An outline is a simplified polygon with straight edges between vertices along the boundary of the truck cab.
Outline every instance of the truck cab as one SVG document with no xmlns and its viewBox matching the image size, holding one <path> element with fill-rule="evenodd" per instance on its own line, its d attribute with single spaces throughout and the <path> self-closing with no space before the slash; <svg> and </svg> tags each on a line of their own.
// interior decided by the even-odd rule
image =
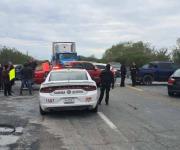
<svg viewBox="0 0 180 150">
<path fill-rule="evenodd" d="M 57 52 L 56 57 L 62 64 L 66 64 L 68 62 L 72 61 L 76 61 L 77 59 L 77 53 L 58 53 Z"/>
<path fill-rule="evenodd" d="M 52 49 L 53 55 L 52 60 L 52 64 L 56 65 L 59 64 L 66 65 L 66 63 L 73 61 L 79 60 L 78 59 L 77 53 L 76 51 L 75 42 L 53 42 Z"/>
</svg>

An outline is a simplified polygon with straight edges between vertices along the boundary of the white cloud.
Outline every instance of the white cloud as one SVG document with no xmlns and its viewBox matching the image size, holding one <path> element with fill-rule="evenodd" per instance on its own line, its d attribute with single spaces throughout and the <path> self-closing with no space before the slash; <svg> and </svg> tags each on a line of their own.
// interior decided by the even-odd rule
<svg viewBox="0 0 180 150">
<path fill-rule="evenodd" d="M 180 13 L 179 9 L 180 3 L 178 0 L 135 0 L 137 1 L 129 0 L 124 1 L 122 0 L 113 0 L 109 1 L 105 0 L 60 0 L 24 0 L 26 1 L 18 0 L 0 0 L 0 45 L 1 44 L 18 48 L 25 53 L 27 51 L 35 57 L 45 59 L 50 59 L 51 55 L 51 43 L 54 41 L 73 41 L 77 42 L 77 50 L 80 55 L 88 55 L 95 54 L 95 56 L 101 57 L 104 51 L 108 48 L 117 43 L 127 41 L 137 41 L 139 40 L 148 41 L 159 47 L 171 46 L 175 44 L 176 39 L 180 34 L 178 27 L 180 26 Z"/>
</svg>

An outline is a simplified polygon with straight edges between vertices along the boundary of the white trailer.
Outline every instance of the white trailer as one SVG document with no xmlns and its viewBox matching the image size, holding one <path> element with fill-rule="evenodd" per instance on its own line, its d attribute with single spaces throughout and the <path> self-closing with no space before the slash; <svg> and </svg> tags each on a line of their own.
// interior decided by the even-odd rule
<svg viewBox="0 0 180 150">
<path fill-rule="evenodd" d="M 76 49 L 75 42 L 53 42 L 52 48 L 53 52 L 53 55 L 59 53 L 76 53 Z"/>
</svg>

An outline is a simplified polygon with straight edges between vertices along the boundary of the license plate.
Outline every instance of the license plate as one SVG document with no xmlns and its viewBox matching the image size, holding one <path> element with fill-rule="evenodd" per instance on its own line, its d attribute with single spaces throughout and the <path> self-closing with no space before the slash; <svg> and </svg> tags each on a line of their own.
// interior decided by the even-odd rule
<svg viewBox="0 0 180 150">
<path fill-rule="evenodd" d="M 73 98 L 65 98 L 64 100 L 64 104 L 73 104 L 75 101 L 75 99 Z"/>
</svg>

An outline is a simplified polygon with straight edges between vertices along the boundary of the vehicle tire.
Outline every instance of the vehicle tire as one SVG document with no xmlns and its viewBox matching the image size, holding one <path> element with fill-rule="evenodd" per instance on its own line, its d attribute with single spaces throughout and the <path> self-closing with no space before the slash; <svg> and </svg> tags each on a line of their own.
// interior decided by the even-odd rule
<svg viewBox="0 0 180 150">
<path fill-rule="evenodd" d="M 96 113 L 98 112 L 98 103 L 97 105 L 93 110 L 92 108 L 91 112 Z"/>
<path fill-rule="evenodd" d="M 145 75 L 143 78 L 143 84 L 146 85 L 152 85 L 153 79 L 152 75 Z"/>
<path fill-rule="evenodd" d="M 40 105 L 39 108 L 39 110 L 41 115 L 46 115 L 47 112 L 42 109 Z"/>
<path fill-rule="evenodd" d="M 168 90 L 168 95 L 172 97 L 173 95 L 174 97 L 174 93 L 169 91 Z"/>
</svg>

